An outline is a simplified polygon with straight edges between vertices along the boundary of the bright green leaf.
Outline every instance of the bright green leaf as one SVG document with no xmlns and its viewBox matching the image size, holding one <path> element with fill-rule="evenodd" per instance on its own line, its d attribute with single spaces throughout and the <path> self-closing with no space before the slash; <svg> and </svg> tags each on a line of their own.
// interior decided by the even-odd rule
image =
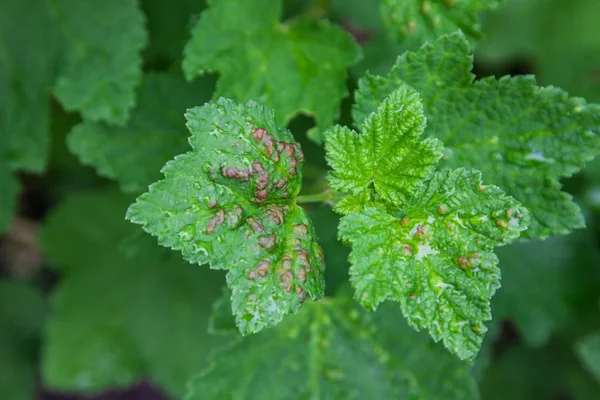
<svg viewBox="0 0 600 400">
<path fill-rule="evenodd" d="M 36 374 L 37 348 L 45 316 L 45 309 L 43 297 L 37 290 L 23 283 L 15 281 L 0 281 L 0 392 L 3 398 L 14 400 L 29 400 L 34 398 L 36 391 Z"/>
<path fill-rule="evenodd" d="M 424 399 L 465 400 L 478 398 L 475 383 L 469 375 L 470 365 L 455 359 L 427 337 L 407 327 L 394 307 L 382 306 L 378 313 L 366 313 L 345 295 L 317 303 L 306 304 L 298 315 L 289 317 L 276 327 L 246 338 L 214 355 L 211 366 L 190 383 L 187 400 L 256 399 Z"/>
<path fill-rule="evenodd" d="M 407 86 L 403 85 L 384 100 L 377 110 L 366 119 L 362 125 L 361 134 L 344 127 L 336 126 L 325 133 L 326 141 L 327 161 L 333 170 L 327 176 L 332 188 L 355 195 L 362 195 L 376 192 L 382 199 L 399 206 L 407 202 L 415 190 L 434 168 L 442 154 L 442 144 L 436 139 L 422 139 L 421 135 L 425 129 L 425 119 L 421 102 L 418 94 Z M 339 209 L 347 207 L 343 205 Z"/>
<path fill-rule="evenodd" d="M 163 169 L 165 179 L 156 183 L 131 206 L 127 214 L 128 219 L 143 226 L 146 231 L 157 237 L 160 244 L 182 252 L 185 259 L 198 264 L 209 263 L 213 269 L 228 269 L 227 282 L 232 291 L 232 306 L 240 332 L 245 334 L 260 331 L 263 327 L 276 324 L 287 314 L 296 312 L 306 296 L 317 299 L 323 295 L 324 287 L 323 272 L 324 268 L 322 251 L 316 242 L 312 224 L 304 210 L 295 204 L 294 199 L 300 189 L 304 155 L 288 130 L 277 125 L 273 112 L 253 101 L 243 105 L 224 98 L 214 103 L 191 109 L 186 113 L 187 125 L 192 134 L 190 141 L 193 150 L 167 163 Z"/>
<path fill-rule="evenodd" d="M 205 355 L 210 348 L 219 342 L 207 335 L 208 320 L 212 300 L 219 295 L 220 274 L 201 268 L 191 266 L 174 253 L 160 247 L 149 237 L 142 234 L 131 237 L 137 229 L 122 218 L 131 199 L 114 192 L 93 192 L 70 198 L 51 213 L 41 235 L 42 245 L 49 260 L 62 270 L 62 278 L 52 294 L 51 303 L 52 313 L 47 330 L 43 351 L 42 374 L 45 384 L 52 389 L 93 392 L 115 387 L 125 387 L 143 378 L 148 378 L 174 397 L 179 397 L 184 390 L 186 379 L 204 365 Z"/>
<path fill-rule="evenodd" d="M 500 186 L 522 203 L 531 213 L 532 223 L 525 237 L 546 237 L 584 226 L 584 221 L 578 206 L 571 200 L 571 196 L 561 190 L 560 178 L 571 176 L 579 170 L 600 151 L 600 107 L 578 98 L 569 98 L 566 93 L 554 87 L 539 88 L 532 77 L 488 78 L 473 82 L 474 77 L 470 72 L 472 65 L 468 44 L 461 33 L 439 38 L 435 43 L 425 45 L 415 53 L 405 53 L 385 77 L 367 76 L 361 80 L 354 114 L 357 124 L 361 124 L 387 96 L 404 83 L 409 84 L 421 94 L 428 125 L 427 135 L 442 140 L 446 150 L 441 162 L 441 168 L 470 167 L 480 169 L 486 182 Z"/>
<path fill-rule="evenodd" d="M 339 227 L 340 237 L 352 246 L 350 274 L 356 297 L 366 308 L 374 309 L 383 301 L 389 299 L 399 302 L 402 310 L 410 325 L 418 329 L 426 328 L 436 341 L 443 340 L 446 347 L 463 359 L 473 359 L 480 347 L 486 330 L 483 323 L 491 318 L 490 300 L 500 283 L 500 274 L 493 248 L 516 238 L 527 227 L 528 217 L 525 208 L 494 186 L 482 186 L 480 172 L 461 169 L 436 173 L 424 183 L 402 210 L 394 214 L 375 207 L 367 207 L 364 211 L 344 216 Z"/>
<path fill-rule="evenodd" d="M 56 95 L 66 109 L 70 111 L 79 111 L 85 119 L 120 124 L 125 123 L 135 103 L 135 90 L 142 77 L 142 65 L 141 52 L 147 41 L 147 34 L 144 24 L 144 17 L 135 0 L 105 0 L 98 2 L 71 0 L 48 0 L 46 3 L 64 37 L 66 45 L 65 64 L 54 89 Z"/>
<path fill-rule="evenodd" d="M 577 349 L 579 356 L 585 365 L 594 375 L 598 382 L 600 382 L 600 333 L 596 333 L 586 337 L 578 343 Z"/>
<path fill-rule="evenodd" d="M 402 42 L 423 43 L 434 40 L 440 36 L 460 29 L 471 38 L 479 39 L 482 35 L 477 15 L 480 11 L 494 8 L 499 5 L 499 0 L 382 0 L 381 7 L 381 15 L 390 35 L 395 39 Z"/>
<path fill-rule="evenodd" d="M 338 116 L 341 99 L 346 96 L 346 68 L 359 59 L 359 48 L 348 33 L 324 20 L 316 22 L 303 17 L 280 23 L 281 0 L 217 0 L 203 13 L 192 32 L 192 37 L 185 49 L 183 69 L 188 79 L 209 72 L 218 71 L 220 75 L 215 98 L 222 96 L 241 101 L 256 100 L 275 110 L 279 120 L 286 123 L 300 112 L 315 116 L 317 128 L 309 131 L 309 137 L 318 142 L 322 140 L 321 129 L 332 124 Z"/>
<path fill-rule="evenodd" d="M 68 143 L 71 151 L 77 155 L 83 163 L 95 166 L 100 175 L 118 180 L 122 189 L 127 192 L 140 193 L 160 177 L 159 169 L 167 161 L 188 148 L 187 140 L 189 133 L 185 126 L 184 113 L 186 109 L 209 99 L 212 92 L 207 79 L 190 85 L 177 75 L 162 73 L 152 73 L 145 76 L 139 95 L 139 103 L 132 113 L 130 121 L 123 127 L 116 127 L 105 124 L 86 121 L 75 127 L 68 136 Z"/>
</svg>

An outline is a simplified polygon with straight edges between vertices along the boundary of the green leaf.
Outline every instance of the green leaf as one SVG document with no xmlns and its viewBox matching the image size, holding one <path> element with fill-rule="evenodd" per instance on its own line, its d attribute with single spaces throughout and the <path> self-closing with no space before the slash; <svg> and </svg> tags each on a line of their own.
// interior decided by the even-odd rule
<svg viewBox="0 0 600 400">
<path fill-rule="evenodd" d="M 132 113 L 131 118 L 125 127 L 118 127 L 86 121 L 76 126 L 69 135 L 68 144 L 71 151 L 79 157 L 82 163 L 94 166 L 100 175 L 117 180 L 123 191 L 137 193 L 141 192 L 160 177 L 159 169 L 167 161 L 188 148 L 187 140 L 189 133 L 185 127 L 184 113 L 186 109 L 209 99 L 211 92 L 210 83 L 206 79 L 194 84 L 189 84 L 181 77 L 175 74 L 159 73 L 150 73 L 145 76 L 139 94 L 139 103 Z"/>
<path fill-rule="evenodd" d="M 0 155 L 0 235 L 7 230 L 16 213 L 17 201 L 17 196 L 20 190 L 20 184 L 19 182 L 9 169 L 1 154 Z"/>
<path fill-rule="evenodd" d="M 277 125 L 273 112 L 253 101 L 243 105 L 224 98 L 214 103 L 191 109 L 186 113 L 187 125 L 192 134 L 190 141 L 193 150 L 167 163 L 163 169 L 165 179 L 153 184 L 128 210 L 127 218 L 158 238 L 159 244 L 180 251 L 188 262 L 200 264 L 209 263 L 213 269 L 228 269 L 227 282 L 232 291 L 232 306 L 238 327 L 243 334 L 252 333 L 279 322 L 287 314 L 297 312 L 306 296 L 317 299 L 323 295 L 324 287 L 323 273 L 324 267 L 322 251 L 316 242 L 312 224 L 306 213 L 294 200 L 300 189 L 304 155 L 288 130 Z"/>
<path fill-rule="evenodd" d="M 410 325 L 418 329 L 427 329 L 435 341 L 442 340 L 446 347 L 463 359 L 473 359 L 480 347 L 486 330 L 483 323 L 491 318 L 490 300 L 500 283 L 500 274 L 493 248 L 518 237 L 528 224 L 527 212 L 521 205 L 494 186 L 482 186 L 480 172 L 462 169 L 438 172 L 425 182 L 401 211 L 391 213 L 379 207 L 367 207 L 364 211 L 343 216 L 339 229 L 340 237 L 352 246 L 350 278 L 355 290 L 355 296 L 365 307 L 373 310 L 383 301 L 389 299 L 399 302 L 402 310 Z"/>
<path fill-rule="evenodd" d="M 349 34 L 326 21 L 313 21 L 303 17 L 280 23 L 281 0 L 221 0 L 215 2 L 203 13 L 192 31 L 192 38 L 185 47 L 183 69 L 188 80 L 208 72 L 218 71 L 220 75 L 215 98 L 222 96 L 241 101 L 256 100 L 276 110 L 278 119 L 286 123 L 299 113 L 305 113 L 315 117 L 318 126 L 307 134 L 318 143 L 322 141 L 322 129 L 332 124 L 339 115 L 341 99 L 347 95 L 346 84 L 346 68 L 358 61 L 360 50 Z"/>
<path fill-rule="evenodd" d="M 382 306 L 378 313 L 365 313 L 347 296 L 338 296 L 334 299 L 326 299 L 321 302 L 307 304 L 297 315 L 289 317 L 276 327 L 246 338 L 214 354 L 211 367 L 190 382 L 187 400 L 238 399 L 403 399 L 478 399 L 475 383 L 469 375 L 469 365 L 454 358 L 424 335 L 415 332 L 406 326 L 393 307 Z"/>
<path fill-rule="evenodd" d="M 568 344 L 555 341 L 545 348 L 536 350 L 521 346 L 511 347 L 502 353 L 489 368 L 480 386 L 482 400 L 502 400 L 507 399 L 522 400 L 567 398 L 575 400 L 596 400 L 600 391 L 600 387 L 589 374 L 585 372 L 575 358 L 571 348 Z"/>
<path fill-rule="evenodd" d="M 380 7 L 382 18 L 390 35 L 395 39 L 402 42 L 409 42 L 421 44 L 429 41 L 433 41 L 440 36 L 461 29 L 469 38 L 479 39 L 482 35 L 477 15 L 480 11 L 497 7 L 499 0 L 383 0 Z"/>
<path fill-rule="evenodd" d="M 537 240 L 516 244 L 502 248 L 497 251 L 502 272 L 502 287 L 491 302 L 495 318 L 510 320 L 528 345 L 538 347 L 549 342 L 552 336 L 570 330 L 580 320 L 590 320 L 597 310 L 595 301 L 600 283 L 600 254 L 597 249 L 596 240 L 588 229 L 570 235 L 547 239 L 543 241 Z"/>
<path fill-rule="evenodd" d="M 600 383 L 600 332 L 598 332 L 587 336 L 577 344 L 577 352 L 584 365 L 594 376 L 596 380 Z"/>
<path fill-rule="evenodd" d="M 125 387 L 143 378 L 148 378 L 174 397 L 180 396 L 184 390 L 186 378 L 205 365 L 204 357 L 209 348 L 221 342 L 207 335 L 208 320 L 211 302 L 219 295 L 220 274 L 191 266 L 175 254 L 158 246 L 146 235 L 130 236 L 137 229 L 122 218 L 131 199 L 115 192 L 91 192 L 70 198 L 51 213 L 42 231 L 41 239 L 48 260 L 61 268 L 62 276 L 51 297 L 52 314 L 47 328 L 43 352 L 42 377 L 48 387 L 55 390 L 94 392 L 114 387 Z"/>
<path fill-rule="evenodd" d="M 0 154 L 0 158 L 4 158 L 12 170 L 25 170 L 31 172 L 42 172 L 47 162 L 49 145 L 49 92 L 57 72 L 56 59 L 57 45 L 60 41 L 55 31 L 52 21 L 42 0 L 26 0 L 20 1 L 0 0 L 0 66 Z"/>
<path fill-rule="evenodd" d="M 93 121 L 104 121 L 116 124 L 125 124 L 135 103 L 135 90 L 141 80 L 142 72 L 141 52 L 147 41 L 147 34 L 144 24 L 144 17 L 135 0 L 104 0 L 99 3 L 73 0 L 51 0 L 46 2 L 65 40 L 65 63 L 54 89 L 55 94 L 66 109 L 70 111 L 79 111 L 85 119 Z"/>
<path fill-rule="evenodd" d="M 394 91 L 362 125 L 361 134 L 344 127 L 336 126 L 325 133 L 326 141 L 327 160 L 332 169 L 328 176 L 331 187 L 342 192 L 348 192 L 353 195 L 378 194 L 382 199 L 399 206 L 407 202 L 426 176 L 431 173 L 442 154 L 442 144 L 436 139 L 420 139 L 426 125 L 421 102 L 418 93 L 403 84 L 398 90 Z M 337 209 L 345 209 L 345 204 Z"/>
<path fill-rule="evenodd" d="M 14 400 L 28 400 L 35 398 L 36 388 L 36 378 L 37 348 L 45 315 L 45 308 L 42 294 L 35 289 L 21 282 L 1 280 L 0 285 L 0 390 L 4 398 Z"/>
<path fill-rule="evenodd" d="M 561 190 L 560 178 L 571 176 L 579 170 L 600 151 L 600 107 L 578 98 L 569 98 L 565 92 L 553 87 L 539 88 L 532 77 L 526 76 L 499 79 L 487 78 L 474 82 L 474 77 L 470 72 L 472 62 L 467 41 L 461 33 L 443 37 L 413 53 L 405 53 L 385 77 L 367 75 L 360 82 L 354 114 L 356 123 L 361 124 L 387 96 L 404 83 L 409 84 L 421 94 L 428 123 L 427 135 L 442 140 L 446 149 L 440 164 L 442 168 L 470 167 L 480 169 L 486 182 L 500 186 L 522 203 L 531 212 L 532 224 L 524 237 L 545 237 L 567 232 L 584 226 L 584 221 L 578 206 L 571 200 L 571 196 Z"/>
</svg>

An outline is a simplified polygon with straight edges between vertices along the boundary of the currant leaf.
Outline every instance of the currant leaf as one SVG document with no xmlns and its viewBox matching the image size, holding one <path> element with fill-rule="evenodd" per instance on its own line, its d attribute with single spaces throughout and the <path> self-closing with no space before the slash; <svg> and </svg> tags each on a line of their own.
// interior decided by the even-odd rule
<svg viewBox="0 0 600 400">
<path fill-rule="evenodd" d="M 276 327 L 244 339 L 229 347 L 216 351 L 211 360 L 213 365 L 190 382 L 186 400 L 207 399 L 308 399 L 474 399 L 478 398 L 476 385 L 469 373 L 470 365 L 451 356 L 427 337 L 409 328 L 398 316 L 398 311 L 390 306 L 382 306 L 378 313 L 366 313 L 349 296 L 338 293 L 335 298 L 305 305 L 299 313 L 288 318 Z"/>
<path fill-rule="evenodd" d="M 215 98 L 222 96 L 241 101 L 256 100 L 276 110 L 278 120 L 286 123 L 299 113 L 306 113 L 315 117 L 318 126 L 308 132 L 309 137 L 318 142 L 322 141 L 322 128 L 331 125 L 338 116 L 341 99 L 347 95 L 346 82 L 346 68 L 355 63 L 361 54 L 357 45 L 348 33 L 324 20 L 314 21 L 307 18 L 300 18 L 280 23 L 282 0 L 220 0 L 213 3 L 202 15 L 192 31 L 192 38 L 185 47 L 183 69 L 188 80 L 208 72 L 218 71 L 220 75 Z"/>
<path fill-rule="evenodd" d="M 446 347 L 463 359 L 473 359 L 480 347 L 486 330 L 483 322 L 491 319 L 490 300 L 500 284 L 500 274 L 493 248 L 517 237 L 526 228 L 528 221 L 527 210 L 495 186 L 482 186 L 480 172 L 458 169 L 436 173 L 422 185 L 405 207 L 396 213 L 391 213 L 378 207 L 368 207 L 363 211 L 342 217 L 339 229 L 340 237 L 352 246 L 350 274 L 356 297 L 366 308 L 375 310 L 379 303 L 389 299 L 399 302 L 403 312 L 410 325 L 418 329 L 426 328 L 436 341 L 442 340 Z"/>
<path fill-rule="evenodd" d="M 486 182 L 500 186 L 522 203 L 531 212 L 531 228 L 523 235 L 527 238 L 545 237 L 568 232 L 584 226 L 584 220 L 578 207 L 567 193 L 561 191 L 560 179 L 575 174 L 600 151 L 600 106 L 586 103 L 582 98 L 570 98 L 562 90 L 552 87 L 538 87 L 531 76 L 505 77 L 500 79 L 488 78 L 476 81 L 471 73 L 472 63 L 468 43 L 460 32 L 441 38 L 415 52 L 409 52 L 399 57 L 395 65 L 385 77 L 368 75 L 360 81 L 354 113 L 355 122 L 360 125 L 382 101 L 401 85 L 408 84 L 421 94 L 428 123 L 427 136 L 439 138 L 444 144 L 445 151 L 440 168 L 468 167 L 480 169 Z"/>
<path fill-rule="evenodd" d="M 192 134 L 190 141 L 193 150 L 167 163 L 163 169 L 165 179 L 153 184 L 128 210 L 127 218 L 158 238 L 159 244 L 181 251 L 187 261 L 200 264 L 209 263 L 212 269 L 227 269 L 227 284 L 232 290 L 232 306 L 238 327 L 243 334 L 256 332 L 267 326 L 276 324 L 287 314 L 296 312 L 307 296 L 316 299 L 322 297 L 324 289 L 324 266 L 322 250 L 316 243 L 312 224 L 306 213 L 294 200 L 300 189 L 304 155 L 289 131 L 278 126 L 273 112 L 253 101 L 244 105 L 225 99 L 221 99 L 214 103 L 191 109 L 186 113 L 187 125 Z"/>
<path fill-rule="evenodd" d="M 327 160 L 332 169 L 328 176 L 329 184 L 335 189 L 355 195 L 363 195 L 376 192 L 382 199 L 396 205 L 404 204 L 425 177 L 431 173 L 442 154 L 442 144 L 436 139 L 420 139 L 426 124 L 421 101 L 418 94 L 408 86 L 403 85 L 382 102 L 378 109 L 367 118 L 362 125 L 361 134 L 344 127 L 337 126 L 325 133 Z"/>
</svg>

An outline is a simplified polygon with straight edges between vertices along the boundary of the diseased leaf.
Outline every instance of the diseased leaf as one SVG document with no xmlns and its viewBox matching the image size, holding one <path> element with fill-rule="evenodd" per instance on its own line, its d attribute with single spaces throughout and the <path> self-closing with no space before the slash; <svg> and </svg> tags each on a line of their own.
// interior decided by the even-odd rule
<svg viewBox="0 0 600 400">
<path fill-rule="evenodd" d="M 325 399 L 478 399 L 476 386 L 469 374 L 469 364 L 457 360 L 425 336 L 414 331 L 405 325 L 392 306 L 382 306 L 378 313 L 367 313 L 361 309 L 347 296 L 337 296 L 318 303 L 307 303 L 298 314 L 287 318 L 277 327 L 260 332 L 214 354 L 211 367 L 190 382 L 187 400 L 238 399 L 284 399 L 288 400 L 314 398 Z"/>
<path fill-rule="evenodd" d="M 147 34 L 144 24 L 144 17 L 135 0 L 105 0 L 98 2 L 92 2 L 72 0 L 50 0 L 46 2 L 59 28 L 62 32 L 66 44 L 65 65 L 55 85 L 54 92 L 65 108 L 70 111 L 79 111 L 85 119 L 92 121 L 104 121 L 115 124 L 125 124 L 135 103 L 135 90 L 141 80 L 142 72 L 141 52 L 147 41 Z"/>
<path fill-rule="evenodd" d="M 588 229 L 565 236 L 516 244 L 502 248 L 497 251 L 502 272 L 502 287 L 496 295 L 492 303 L 494 318 L 510 320 L 528 345 L 537 347 L 547 344 L 554 335 L 567 333 L 580 320 L 591 320 L 598 307 L 588 299 L 596 297 L 600 286 L 600 255 L 596 247 L 595 239 Z"/>
<path fill-rule="evenodd" d="M 480 169 L 486 182 L 500 186 L 522 203 L 531 212 L 532 224 L 524 236 L 528 238 L 552 236 L 585 226 L 578 206 L 571 200 L 571 196 L 561 190 L 560 178 L 571 176 L 579 170 L 600 151 L 600 106 L 587 103 L 581 98 L 569 98 L 565 92 L 553 87 L 539 88 L 532 77 L 521 76 L 501 79 L 487 78 L 474 82 L 474 76 L 470 72 L 472 62 L 467 41 L 461 33 L 443 37 L 413 53 L 405 53 L 385 77 L 367 75 L 360 82 L 354 114 L 356 123 L 361 124 L 389 94 L 406 82 L 421 94 L 428 123 L 427 135 L 442 140 L 446 149 L 440 164 L 442 168 L 470 167 Z"/>
<path fill-rule="evenodd" d="M 42 172 L 47 162 L 49 143 L 49 92 L 57 72 L 56 55 L 59 39 L 43 0 L 26 0 L 20 1 L 0 0 L 0 154 L 0 158 L 4 158 L 12 170 L 23 170 L 31 172 Z"/>
<path fill-rule="evenodd" d="M 0 285 L 0 392 L 4 398 L 14 400 L 29 400 L 35 397 L 36 390 L 36 357 L 37 349 L 45 316 L 45 308 L 42 294 L 32 287 L 17 281 L 1 280 Z"/>
<path fill-rule="evenodd" d="M 480 347 L 487 328 L 482 324 L 491 318 L 490 300 L 500 283 L 500 274 L 493 248 L 516 238 L 527 227 L 528 215 L 523 207 L 495 186 L 482 186 L 480 173 L 474 171 L 459 169 L 436 173 L 424 183 L 402 210 L 392 213 L 378 207 L 367 207 L 364 211 L 343 216 L 339 229 L 340 237 L 352 246 L 350 274 L 356 297 L 366 308 L 375 310 L 380 302 L 389 299 L 399 302 L 402 310 L 410 325 L 418 329 L 426 328 L 435 341 L 443 340 L 445 346 L 463 359 L 473 359 Z"/>
<path fill-rule="evenodd" d="M 218 71 L 220 75 L 215 98 L 222 96 L 241 101 L 256 100 L 277 111 L 277 119 L 286 123 L 300 112 L 315 116 L 317 127 L 308 132 L 310 138 L 318 142 L 322 140 L 322 129 L 332 124 L 338 116 L 341 99 L 347 95 L 346 84 L 346 68 L 358 61 L 360 50 L 350 35 L 327 21 L 313 21 L 303 17 L 280 23 L 282 0 L 217 0 L 203 13 L 192 31 L 192 38 L 185 47 L 183 67 L 186 77 L 190 79 L 208 72 Z"/>
<path fill-rule="evenodd" d="M 377 193 L 382 199 L 398 206 L 405 204 L 425 177 L 431 173 L 442 154 L 442 144 L 436 139 L 421 139 L 421 135 L 425 129 L 425 119 L 421 102 L 418 94 L 407 86 L 403 85 L 389 96 L 362 124 L 361 134 L 344 127 L 336 126 L 325 133 L 326 141 L 327 160 L 332 169 L 328 176 L 331 187 L 340 191 L 360 196 Z M 346 209 L 345 201 L 337 210 Z"/>
<path fill-rule="evenodd" d="M 381 15 L 390 35 L 395 39 L 402 42 L 423 43 L 434 40 L 440 36 L 461 29 L 469 38 L 478 39 L 482 36 L 480 25 L 477 16 L 478 12 L 498 6 L 499 0 L 382 0 L 381 7 Z"/>
<path fill-rule="evenodd" d="M 322 297 L 324 289 L 323 271 L 324 267 L 322 251 L 316 242 L 312 224 L 304 210 L 295 204 L 294 199 L 300 188 L 304 155 L 288 130 L 277 126 L 274 113 L 261 105 L 250 101 L 245 106 L 224 98 L 214 103 L 191 109 L 186 113 L 187 125 L 192 134 L 190 140 L 193 150 L 167 163 L 163 169 L 165 179 L 156 183 L 129 208 L 127 218 L 158 238 L 159 244 L 181 251 L 187 261 L 199 264 L 209 263 L 213 269 L 227 269 L 227 284 L 232 290 L 232 306 L 238 327 L 243 334 L 252 333 L 279 322 L 287 314 L 297 312 L 306 295 L 316 299 Z"/>
<path fill-rule="evenodd" d="M 77 155 L 83 163 L 94 166 L 100 175 L 118 180 L 122 189 L 127 192 L 139 193 L 146 189 L 148 185 L 158 179 L 160 167 L 167 161 L 188 148 L 187 140 L 189 133 L 185 126 L 184 113 L 186 109 L 209 99 L 212 92 L 209 82 L 205 79 L 197 83 L 189 84 L 176 74 L 158 73 L 150 73 L 145 76 L 139 95 L 139 103 L 132 113 L 131 118 L 125 127 L 111 126 L 105 123 L 85 121 L 75 127 L 68 136 L 68 143 L 71 151 Z"/>
<path fill-rule="evenodd" d="M 577 346 L 577 351 L 580 358 L 586 367 L 594 376 L 596 380 L 600 383 L 600 333 L 595 333 L 590 335 L 589 335 L 580 341 Z"/>
<path fill-rule="evenodd" d="M 212 301 L 220 294 L 219 287 L 220 274 L 204 269 L 191 267 L 176 254 L 160 247 L 123 218 L 130 198 L 113 191 L 86 193 L 69 198 L 51 213 L 41 233 L 42 246 L 50 262 L 61 271 L 62 276 L 51 297 L 52 314 L 47 327 L 42 359 L 42 376 L 46 386 L 55 390 L 94 392 L 116 387 L 126 387 L 144 377 L 151 380 L 173 397 L 180 397 L 185 388 L 185 380 L 205 364 L 205 355 L 210 347 L 223 342 L 207 335 L 208 320 Z"/>
</svg>

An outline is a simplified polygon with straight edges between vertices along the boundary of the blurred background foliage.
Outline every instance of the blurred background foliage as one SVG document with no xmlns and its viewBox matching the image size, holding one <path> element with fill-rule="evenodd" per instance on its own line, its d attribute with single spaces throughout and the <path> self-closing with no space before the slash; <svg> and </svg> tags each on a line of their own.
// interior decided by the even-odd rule
<svg viewBox="0 0 600 400">
<path fill-rule="evenodd" d="M 226 339 L 206 333 L 213 303 L 220 295 L 224 274 L 184 263 L 178 253 L 164 249 L 123 219 L 126 207 L 139 192 L 161 175 L 157 172 L 165 161 L 186 150 L 186 131 L 181 110 L 209 100 L 214 88 L 214 75 L 186 84 L 180 69 L 182 51 L 194 21 L 205 6 L 201 0 L 140 0 L 148 39 L 142 54 L 143 75 L 136 91 L 137 100 L 127 124 L 115 128 L 93 119 L 82 122 L 82 116 L 99 110 L 65 107 L 64 92 L 47 90 L 60 65 L 61 40 L 43 30 L 34 1 L 0 0 L 0 44 L 12 38 L 22 47 L 14 67 L 29 84 L 23 87 L 23 102 L 8 105 L 5 94 L 0 91 L 0 106 L 14 129 L 22 129 L 24 141 L 40 139 L 24 137 L 47 126 L 51 135 L 47 168 L 31 163 L 13 176 L 3 165 L 21 162 L 0 150 L 0 398 L 9 400 L 42 399 L 76 399 L 88 394 L 103 399 L 141 399 L 180 398 L 185 392 L 186 381 L 205 367 L 207 353 Z M 586 213 L 588 228 L 567 236 L 529 242 L 500 249 L 502 287 L 492 302 L 494 316 L 484 348 L 472 369 L 483 399 L 600 399 L 600 359 L 586 356 L 600 350 L 600 305 L 600 160 L 595 161 L 582 173 L 563 183 Z M 540 84 L 558 86 L 575 95 L 600 103 L 600 0 L 507 0 L 499 7 L 481 12 L 482 40 L 474 40 L 476 75 L 535 74 Z M 363 48 L 364 59 L 352 68 L 348 86 L 353 90 L 357 78 L 367 70 L 377 74 L 387 70 L 399 53 L 420 47 L 421 41 L 393 41 L 387 34 L 379 9 L 380 1 L 350 0 L 314 1 L 289 0 L 285 2 L 286 18 L 309 9 L 335 21 L 352 33 Z M 327 205 L 310 205 L 309 210 L 328 261 L 327 294 L 347 280 L 347 248 L 336 239 L 338 218 Z M 152 149 L 154 159 L 142 159 L 133 151 L 120 155 L 141 167 L 134 171 L 117 161 L 96 172 L 87 165 L 95 160 L 78 160 L 68 149 L 78 147 L 77 134 L 91 135 L 107 154 L 140 145 Z M 306 152 L 305 191 L 316 192 L 325 185 L 323 149 L 305 139 L 305 132 L 314 125 L 312 119 L 300 115 L 289 126 Z M 135 136 L 150 129 L 155 137 L 172 136 L 171 147 L 165 148 L 162 141 L 142 141 Z M 351 98 L 343 102 L 342 123 L 349 124 Z M 6 148 L 5 138 L 0 135 L 0 148 Z M 10 193 L 18 193 L 16 204 Z"/>
</svg>

